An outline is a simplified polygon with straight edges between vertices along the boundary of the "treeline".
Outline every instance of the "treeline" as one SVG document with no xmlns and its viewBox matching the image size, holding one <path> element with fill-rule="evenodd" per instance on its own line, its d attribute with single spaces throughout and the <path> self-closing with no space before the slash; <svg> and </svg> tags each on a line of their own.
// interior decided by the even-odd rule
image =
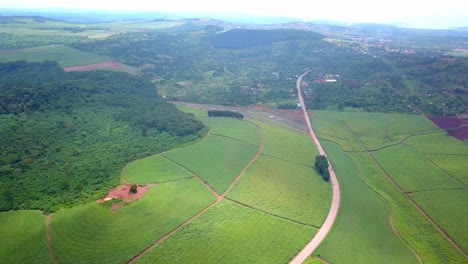
<svg viewBox="0 0 468 264">
<path fill-rule="evenodd" d="M 15 209 L 39 209 L 49 212 L 65 207 L 91 201 L 103 195 L 119 182 L 119 173 L 122 167 L 130 161 L 167 150 L 177 145 L 200 137 L 205 130 L 203 125 L 190 114 L 182 113 L 159 96 L 150 82 L 124 73 L 107 71 L 65 73 L 55 62 L 32 63 L 20 62 L 0 64 L 0 133 L 3 137 L 0 141 L 0 211 Z"/>
<path fill-rule="evenodd" d="M 322 155 L 317 155 L 315 161 L 315 167 L 318 173 L 321 175 L 324 180 L 328 182 L 330 178 L 329 169 L 328 171 L 329 165 L 326 156 Z"/>
<path fill-rule="evenodd" d="M 232 111 L 226 110 L 209 110 L 208 112 L 208 116 L 211 117 L 227 117 L 243 119 L 244 117 L 244 115 L 240 113 Z"/>
<path fill-rule="evenodd" d="M 210 37 L 212 45 L 217 48 L 226 48 L 235 49 L 258 45 L 267 44 L 290 40 L 313 40 L 322 39 L 323 35 L 315 32 L 302 30 L 286 29 L 263 30 L 245 29 L 234 29 L 221 33 L 211 33 Z"/>
</svg>

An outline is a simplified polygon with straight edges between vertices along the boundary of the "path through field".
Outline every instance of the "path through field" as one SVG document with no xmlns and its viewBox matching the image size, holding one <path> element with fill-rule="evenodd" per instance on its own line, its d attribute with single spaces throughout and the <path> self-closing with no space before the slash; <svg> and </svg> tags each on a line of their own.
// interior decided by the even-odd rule
<svg viewBox="0 0 468 264">
<path fill-rule="evenodd" d="M 331 164 L 329 164 L 330 177 L 333 191 L 331 207 L 326 219 L 316 235 L 314 237 L 299 253 L 290 263 L 293 264 L 299 264 L 305 261 L 306 258 L 310 256 L 313 252 L 320 244 L 323 241 L 330 230 L 336 218 L 338 211 L 340 203 L 340 191 L 338 181 L 335 173 Z M 310 121 L 304 102 L 301 90 L 302 77 L 310 72 L 307 71 L 298 77 L 296 84 L 297 89 L 298 93 L 298 98 L 301 105 L 304 116 L 310 135 L 318 150 L 321 155 L 326 155 L 324 150 L 321 145 L 312 128 Z"/>
<path fill-rule="evenodd" d="M 133 263 L 139 258 L 157 245 L 161 243 L 168 238 L 177 231 L 191 222 L 213 207 L 219 203 L 232 188 L 243 175 L 250 166 L 258 157 L 261 154 L 263 146 L 263 141 L 262 130 L 260 127 L 256 126 L 258 129 L 260 141 L 259 146 L 257 152 L 251 160 L 246 164 L 242 170 L 225 191 L 221 194 L 216 193 L 211 187 L 198 176 L 195 177 L 200 180 L 210 191 L 216 195 L 217 199 L 216 201 L 180 225 L 159 239 L 154 243 L 132 258 L 126 263 Z"/>
</svg>

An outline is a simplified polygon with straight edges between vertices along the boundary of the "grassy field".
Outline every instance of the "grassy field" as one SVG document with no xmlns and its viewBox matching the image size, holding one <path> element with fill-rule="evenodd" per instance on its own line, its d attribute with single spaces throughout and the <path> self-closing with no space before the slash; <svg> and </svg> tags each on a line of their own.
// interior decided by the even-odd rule
<svg viewBox="0 0 468 264">
<path fill-rule="evenodd" d="M 151 156 L 137 160 L 130 163 L 123 169 L 122 173 L 122 177 L 125 182 L 145 184 L 143 183 L 154 183 L 163 182 L 180 179 L 193 177 L 193 174 L 188 171 L 182 167 L 164 157 L 159 154 Z"/>
<path fill-rule="evenodd" d="M 468 208 L 467 204 L 468 198 L 468 194 L 467 189 L 462 189 L 460 190 L 440 190 L 414 193 L 410 195 L 453 239 L 466 251 L 468 250 L 468 225 L 465 223 L 468 215 Z"/>
<path fill-rule="evenodd" d="M 174 105 L 180 110 L 187 113 L 190 113 L 197 117 L 208 117 L 207 111 L 205 111 L 193 108 L 188 107 L 183 105 L 177 104 Z"/>
<path fill-rule="evenodd" d="M 263 147 L 262 154 L 297 163 L 308 166 L 313 166 L 315 160 L 315 156 L 318 155 L 318 151 L 313 144 L 310 137 L 306 134 L 261 122 L 254 121 L 262 130 L 264 147 Z"/>
<path fill-rule="evenodd" d="M 108 61 L 111 59 L 105 57 L 64 46 L 60 45 L 47 45 L 49 46 L 44 46 L 24 49 L 0 53 L 0 62 L 6 62 L 22 60 L 34 62 L 41 61 L 57 61 L 60 66 L 63 67 L 78 66 L 97 63 Z"/>
<path fill-rule="evenodd" d="M 47 243 L 46 236 L 46 218 L 38 211 L 26 211 L 16 211 L 0 212 L 0 235 L 1 239 L 0 254 L 1 263 L 53 263 L 51 257 Z"/>
<path fill-rule="evenodd" d="M 140 258 L 136 263 L 286 263 L 315 233 L 316 229 L 277 218 L 242 206 L 230 201 L 223 201 L 189 224 L 185 226 L 172 236 Z"/>
<path fill-rule="evenodd" d="M 331 263 L 417 263 L 417 259 L 412 253 L 409 247 L 393 231 L 389 223 L 389 214 L 387 206 L 384 199 L 367 186 L 362 180 L 358 167 L 354 164 L 353 160 L 340 151 L 337 145 L 325 142 L 321 144 L 323 145 L 339 179 L 342 194 L 340 212 L 333 228 L 327 239 L 322 244 L 314 253 L 314 255 L 319 255 Z"/>
<path fill-rule="evenodd" d="M 260 145 L 260 140 L 258 130 L 256 126 L 249 122 L 233 118 L 221 117 L 207 117 L 205 118 L 199 118 L 203 123 L 211 129 L 211 133 L 214 134 L 232 138 L 237 139 L 246 143 L 256 146 Z"/>
<path fill-rule="evenodd" d="M 461 188 L 463 186 L 416 151 L 407 146 L 399 145 L 380 150 L 374 153 L 376 160 L 383 166 L 385 170 L 396 182 L 400 186 L 407 192 L 427 190 L 454 188 Z"/>
<path fill-rule="evenodd" d="M 147 192 L 141 199 L 124 207 L 114 211 L 102 204 L 92 203 L 60 211 L 53 215 L 51 228 L 54 248 L 60 263 L 121 263 L 125 262 L 166 233 L 179 225 L 217 199 L 196 179 L 189 179 L 180 181 L 161 184 L 151 188 Z"/>
<path fill-rule="evenodd" d="M 317 174 L 313 168 L 281 160 L 267 156 L 260 156 L 228 194 L 228 198 L 235 200 L 247 205 L 266 212 L 303 223 L 316 226 L 320 226 L 323 222 L 329 210 L 331 199 L 331 192 L 330 183 L 326 182 Z"/>
<path fill-rule="evenodd" d="M 245 143 L 229 138 L 212 135 L 207 137 L 201 142 L 189 146 L 164 153 L 164 156 L 180 164 L 200 177 L 210 185 L 213 189 L 219 193 L 223 193 L 257 151 L 257 148 Z"/>
</svg>

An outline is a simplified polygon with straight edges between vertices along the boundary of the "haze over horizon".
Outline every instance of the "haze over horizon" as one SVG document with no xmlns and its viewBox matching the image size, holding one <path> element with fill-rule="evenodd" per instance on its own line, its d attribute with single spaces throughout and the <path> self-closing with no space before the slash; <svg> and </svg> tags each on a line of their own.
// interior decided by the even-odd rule
<svg viewBox="0 0 468 264">
<path fill-rule="evenodd" d="M 345 1 L 339 0 L 330 0 L 326 2 L 310 3 L 310 1 L 298 0 L 278 1 L 273 4 L 269 1 L 264 0 L 254 1 L 243 0 L 231 1 L 223 1 L 203 0 L 194 2 L 189 0 L 176 0 L 153 3 L 142 0 L 127 1 L 123 0 L 116 0 L 111 2 L 86 0 L 76 1 L 46 0 L 39 2 L 32 0 L 0 0 L 0 8 L 16 8 L 25 10 L 40 9 L 60 9 L 106 11 L 147 12 L 156 12 L 179 13 L 197 16 L 232 17 L 252 16 L 263 17 L 275 17 L 294 18 L 300 20 L 323 20 L 338 21 L 348 23 L 371 23 L 398 24 L 412 27 L 427 28 L 439 28 L 462 27 L 468 26 L 468 3 L 457 0 L 449 0 L 437 3 L 419 0 L 411 1 L 397 0 L 391 1 L 370 2 L 366 0 Z"/>
</svg>

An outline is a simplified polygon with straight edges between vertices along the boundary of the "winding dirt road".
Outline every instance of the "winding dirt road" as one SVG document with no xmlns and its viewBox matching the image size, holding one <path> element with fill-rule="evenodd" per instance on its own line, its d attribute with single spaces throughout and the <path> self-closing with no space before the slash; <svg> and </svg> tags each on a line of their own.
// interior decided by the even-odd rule
<svg viewBox="0 0 468 264">
<path fill-rule="evenodd" d="M 330 177 L 333 191 L 331 207 L 329 212 L 325 221 L 317 233 L 309 243 L 301 250 L 297 256 L 293 258 L 290 264 L 299 264 L 303 262 L 320 244 L 323 241 L 330 230 L 336 218 L 338 211 L 340 203 L 340 191 L 338 181 L 335 173 L 333 169 L 331 164 L 329 164 Z M 310 121 L 304 102 L 301 90 L 302 77 L 310 72 L 307 71 L 298 77 L 296 84 L 297 89 L 298 93 L 298 98 L 301 105 L 304 116 L 310 135 L 318 150 L 321 155 L 326 155 L 324 150 L 321 145 L 312 128 Z"/>
</svg>

